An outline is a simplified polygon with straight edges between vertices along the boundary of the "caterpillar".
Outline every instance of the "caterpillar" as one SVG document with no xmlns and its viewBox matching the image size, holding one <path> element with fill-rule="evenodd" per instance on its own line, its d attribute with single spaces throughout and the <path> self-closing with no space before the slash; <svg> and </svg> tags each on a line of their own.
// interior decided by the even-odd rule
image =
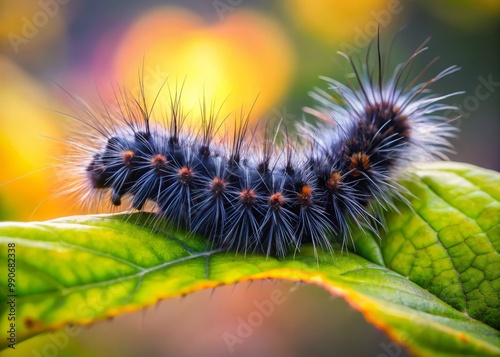
<svg viewBox="0 0 500 357">
<path fill-rule="evenodd" d="M 456 65 L 449 67 L 427 80 L 420 81 L 434 60 L 410 81 L 414 59 L 427 49 L 425 41 L 404 63 L 397 65 L 392 74 L 386 78 L 386 64 L 382 62 L 379 36 L 375 61 L 368 48 L 365 63 L 357 64 L 354 58 L 342 53 L 352 68 L 355 82 L 344 84 L 332 78 L 322 77 L 328 89 L 316 89 L 311 94 L 317 105 L 313 108 L 305 108 L 303 112 L 316 118 L 316 124 L 299 123 L 294 136 L 280 126 L 272 133 L 268 132 L 258 141 L 249 132 L 249 115 L 240 114 L 235 121 L 235 128 L 231 138 L 227 135 L 217 140 L 219 111 L 203 102 L 198 128 L 187 128 L 181 105 L 182 88 L 169 92 L 170 107 L 166 119 L 156 119 L 141 86 L 139 96 L 135 97 L 125 90 L 121 90 L 113 110 L 106 108 L 95 112 L 84 108 L 84 118 L 77 119 L 93 131 L 68 140 L 79 151 L 80 157 L 69 161 L 79 163 L 80 182 L 71 189 L 80 195 L 83 201 L 94 200 L 96 194 L 118 207 L 126 197 L 131 209 L 142 210 L 149 201 L 157 205 L 157 216 L 173 226 L 204 236 L 217 247 L 244 253 L 261 253 L 283 259 L 291 250 L 298 251 L 303 243 L 312 243 L 314 250 L 332 251 L 332 238 L 339 237 L 344 245 L 350 240 L 354 226 L 378 232 L 383 210 L 394 209 L 396 200 L 406 201 L 405 190 L 395 180 L 410 162 L 444 157 L 453 150 L 450 141 L 457 130 L 442 112 L 457 109 L 442 102 L 460 91 L 436 97 L 430 90 L 432 84 L 459 69 Z"/>
</svg>

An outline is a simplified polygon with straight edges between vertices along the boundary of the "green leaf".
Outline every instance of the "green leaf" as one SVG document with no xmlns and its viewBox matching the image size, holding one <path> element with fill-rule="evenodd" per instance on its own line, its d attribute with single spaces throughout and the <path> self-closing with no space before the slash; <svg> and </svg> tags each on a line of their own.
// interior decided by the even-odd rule
<svg viewBox="0 0 500 357">
<path fill-rule="evenodd" d="M 424 165 L 417 173 L 419 180 L 408 181 L 405 186 L 420 199 L 411 201 L 415 214 L 398 215 L 394 213 L 388 214 L 388 233 L 381 243 L 382 254 L 387 267 L 403 275 L 465 314 L 466 314 L 500 330 L 500 175 L 491 171 L 482 170 L 461 164 L 441 163 Z"/>
<path fill-rule="evenodd" d="M 462 164 L 421 164 L 401 182 L 415 196 L 410 200 L 414 211 L 401 205 L 399 213 L 387 213 L 386 220 L 387 233 L 380 239 L 359 231 L 355 232 L 356 252 L 344 252 L 336 245 L 334 255 L 323 254 L 316 260 L 312 247 L 304 246 L 300 253 L 283 261 L 258 255 L 243 255 L 207 250 L 205 239 L 173 231 L 151 230 L 154 217 L 149 214 L 88 216 L 71 217 L 45 222 L 0 224 L 0 261 L 7 261 L 8 243 L 15 243 L 16 265 L 16 330 L 18 341 L 41 332 L 71 324 L 87 324 L 155 304 L 158 300 L 246 280 L 268 279 L 299 280 L 319 285 L 331 292 L 342 296 L 370 321 L 384 330 L 395 340 L 419 355 L 449 356 L 453 355 L 490 356 L 500 355 L 500 305 L 499 301 L 500 283 L 500 174 Z M 6 264 L 2 263 L 0 330 L 7 331 L 9 327 L 5 298 L 9 293 L 5 284 Z"/>
</svg>

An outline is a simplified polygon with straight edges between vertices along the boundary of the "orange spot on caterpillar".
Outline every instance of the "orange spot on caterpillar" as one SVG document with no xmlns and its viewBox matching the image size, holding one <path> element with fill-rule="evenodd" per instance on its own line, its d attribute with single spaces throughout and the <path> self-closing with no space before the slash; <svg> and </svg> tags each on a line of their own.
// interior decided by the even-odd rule
<svg viewBox="0 0 500 357">
<path fill-rule="evenodd" d="M 211 192 L 217 195 L 219 194 L 226 189 L 226 183 L 224 179 L 217 177 L 215 177 L 212 181 L 210 186 Z"/>
<path fill-rule="evenodd" d="M 338 189 L 341 185 L 342 181 L 342 177 L 340 173 L 341 172 L 335 171 L 333 172 L 332 172 L 329 179 L 327 180 L 326 185 L 326 186 L 332 190 Z"/>
<path fill-rule="evenodd" d="M 313 197 L 312 194 L 312 188 L 308 185 L 303 185 L 300 192 L 298 193 L 297 198 L 297 199 L 299 203 L 302 207 L 306 207 L 310 205 L 312 202 Z"/>
<path fill-rule="evenodd" d="M 350 159 L 350 170 L 354 171 L 350 174 L 355 177 L 360 176 L 362 171 L 367 171 L 370 167 L 371 163 L 370 162 L 369 156 L 364 153 L 360 152 L 353 154 Z"/>
<path fill-rule="evenodd" d="M 192 169 L 187 167 L 182 167 L 184 168 L 179 169 L 178 173 L 179 177 L 179 180 L 181 184 L 185 185 L 189 183 L 193 177 L 193 173 Z"/>
<path fill-rule="evenodd" d="M 125 165 L 126 166 L 130 166 L 132 159 L 133 159 L 135 154 L 134 151 L 130 150 L 127 150 L 121 153 L 122 159 Z"/>
<path fill-rule="evenodd" d="M 274 209 L 278 209 L 280 207 L 284 204 L 285 200 L 284 196 L 279 192 L 276 192 L 269 197 L 269 203 Z"/>
<path fill-rule="evenodd" d="M 256 195 L 254 190 L 250 189 L 244 189 L 240 194 L 239 199 L 242 204 L 246 206 L 250 206 L 254 204 L 256 200 Z"/>
<path fill-rule="evenodd" d="M 152 166 L 156 168 L 158 170 L 165 167 L 168 161 L 167 160 L 165 156 L 161 154 L 157 154 L 151 158 L 151 162 Z"/>
</svg>

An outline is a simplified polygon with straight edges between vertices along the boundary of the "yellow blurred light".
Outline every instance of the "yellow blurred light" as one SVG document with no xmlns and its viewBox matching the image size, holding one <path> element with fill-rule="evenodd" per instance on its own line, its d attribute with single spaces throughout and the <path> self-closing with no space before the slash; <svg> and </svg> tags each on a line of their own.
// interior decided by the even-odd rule
<svg viewBox="0 0 500 357">
<path fill-rule="evenodd" d="M 4 53 L 15 55 L 17 61 L 23 61 L 37 64 L 47 57 L 52 52 L 46 50 L 48 46 L 57 43 L 59 45 L 65 35 L 66 25 L 66 9 L 68 0 L 21 1 L 0 0 L 0 48 Z"/>
<path fill-rule="evenodd" d="M 312 35 L 329 44 L 333 44 L 345 41 L 351 42 L 359 31 L 364 31 L 367 26 L 376 30 L 378 22 L 383 28 L 385 23 L 391 22 L 394 16 L 402 12 L 402 7 L 404 4 L 397 0 L 360 0 L 356 1 L 334 0 L 319 0 L 315 1 L 301 0 L 291 0 L 287 5 L 287 9 L 292 19 L 301 27 Z"/>
<path fill-rule="evenodd" d="M 68 202 L 67 198 L 49 199 L 57 186 L 56 170 L 49 168 L 56 163 L 51 157 L 57 154 L 59 145 L 56 140 L 46 138 L 61 138 L 61 133 L 58 126 L 58 114 L 44 108 L 55 108 L 56 103 L 48 97 L 38 83 L 19 67 L 4 57 L 0 57 L 0 75 L 2 82 L 0 89 L 0 118 L 0 152 L 2 152 L 2 169 L 0 183 L 0 201 L 6 217 L 2 218 L 23 220 L 30 219 L 43 219 L 52 218 L 73 212 L 69 209 L 73 204 Z"/>
<path fill-rule="evenodd" d="M 214 101 L 216 106 L 225 101 L 221 116 L 221 120 L 229 113 L 238 113 L 242 110 L 247 113 L 258 95 L 251 118 L 257 119 L 283 98 L 291 81 L 294 65 L 294 53 L 288 40 L 279 26 L 274 22 L 256 13 L 241 10 L 227 17 L 223 22 L 205 25 L 203 20 L 189 11 L 173 7 L 161 7 L 149 11 L 139 17 L 127 31 L 117 49 L 114 64 L 115 77 L 122 79 L 125 85 L 137 94 L 138 90 L 138 74 L 144 66 L 143 77 L 147 100 L 151 104 L 167 77 L 169 89 L 174 92 L 182 87 L 182 96 L 181 101 L 184 112 L 190 112 L 195 121 L 199 115 L 200 103 L 204 96 L 209 105 Z M 165 87 L 159 97 L 158 107 L 164 111 L 168 108 L 169 94 Z"/>
</svg>

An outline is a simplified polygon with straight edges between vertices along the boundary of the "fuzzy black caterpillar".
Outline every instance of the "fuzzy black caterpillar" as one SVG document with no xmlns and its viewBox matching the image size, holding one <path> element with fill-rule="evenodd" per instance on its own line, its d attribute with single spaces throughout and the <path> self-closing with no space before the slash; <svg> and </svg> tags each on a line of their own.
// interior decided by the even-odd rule
<svg viewBox="0 0 500 357">
<path fill-rule="evenodd" d="M 311 242 L 315 248 L 331 250 L 330 237 L 340 236 L 344 245 L 349 239 L 353 224 L 376 232 L 382 216 L 379 211 L 394 207 L 394 200 L 404 200 L 404 189 L 396 183 L 395 178 L 408 162 L 442 156 L 452 149 L 449 140 L 456 130 L 440 112 L 457 109 L 444 104 L 442 100 L 457 93 L 436 97 L 428 89 L 434 82 L 457 70 L 456 66 L 449 67 L 429 80 L 418 83 L 426 68 L 412 80 L 408 80 L 415 57 L 426 50 L 425 43 L 414 52 L 406 62 L 398 65 L 390 77 L 386 79 L 378 42 L 375 66 L 370 65 L 370 49 L 364 65 L 356 65 L 353 59 L 344 55 L 352 66 L 357 83 L 345 85 L 333 79 L 325 78 L 329 90 L 318 90 L 312 94 L 318 105 L 305 111 L 320 119 L 321 125 L 299 124 L 297 137 L 283 135 L 283 144 L 277 145 L 276 135 L 266 135 L 254 148 L 248 140 L 248 116 L 240 115 L 232 140 L 216 140 L 217 110 L 203 106 L 198 133 L 185 130 L 180 100 L 182 90 L 170 95 L 170 109 L 164 124 L 154 119 L 141 87 L 142 96 L 136 99 L 123 90 L 116 111 L 101 110 L 97 115 L 85 109 L 88 120 L 83 120 L 98 135 L 88 134 L 85 144 L 75 144 L 89 157 L 84 171 L 85 183 L 77 187 L 87 200 L 91 193 L 110 192 L 110 200 L 115 207 L 121 205 L 123 196 L 130 199 L 132 208 L 141 210 L 149 200 L 157 205 L 158 215 L 174 225 L 205 236 L 217 246 L 240 252 L 256 252 L 284 257 L 290 249 L 298 250 L 303 242 Z"/>
</svg>

